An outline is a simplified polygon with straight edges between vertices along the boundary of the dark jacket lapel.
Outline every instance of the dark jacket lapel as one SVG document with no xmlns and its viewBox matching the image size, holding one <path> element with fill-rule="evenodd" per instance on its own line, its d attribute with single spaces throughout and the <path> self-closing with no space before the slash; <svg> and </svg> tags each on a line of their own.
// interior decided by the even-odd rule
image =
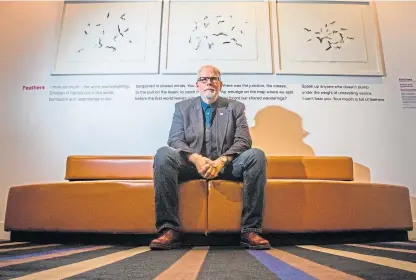
<svg viewBox="0 0 416 280">
<path fill-rule="evenodd" d="M 228 102 L 222 98 L 220 97 L 218 101 L 218 105 L 216 115 L 217 125 L 218 131 L 217 129 L 218 137 L 218 142 L 219 140 L 218 146 L 220 153 L 222 153 L 222 149 L 227 130 L 229 120 L 229 116 L 230 112 L 228 108 Z"/>
<path fill-rule="evenodd" d="M 193 101 L 193 106 L 191 106 L 191 119 L 190 121 L 192 122 L 193 128 L 197 137 L 197 143 L 196 148 L 197 146 L 198 150 L 202 149 L 202 146 L 204 133 L 203 128 L 204 130 L 203 121 L 203 114 L 202 109 L 201 102 L 200 98 L 195 98 L 194 103 Z"/>
</svg>

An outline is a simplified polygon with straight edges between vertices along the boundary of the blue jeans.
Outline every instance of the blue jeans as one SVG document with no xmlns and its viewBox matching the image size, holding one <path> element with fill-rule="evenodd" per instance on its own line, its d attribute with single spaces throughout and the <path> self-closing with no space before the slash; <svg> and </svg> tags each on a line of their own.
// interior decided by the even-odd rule
<svg viewBox="0 0 416 280">
<path fill-rule="evenodd" d="M 155 193 L 156 227 L 159 232 L 165 228 L 170 228 L 179 231 L 180 225 L 178 215 L 178 187 L 181 182 L 196 179 L 203 179 L 193 164 L 188 162 L 177 150 L 169 147 L 161 147 L 157 152 L 155 156 L 153 169 Z M 241 232 L 252 232 L 261 233 L 262 217 L 264 201 L 264 192 L 266 181 L 266 166 L 267 168 L 266 156 L 262 150 L 254 148 L 245 151 L 233 159 L 220 173 L 216 179 L 243 181 L 243 206 L 241 220 Z"/>
</svg>

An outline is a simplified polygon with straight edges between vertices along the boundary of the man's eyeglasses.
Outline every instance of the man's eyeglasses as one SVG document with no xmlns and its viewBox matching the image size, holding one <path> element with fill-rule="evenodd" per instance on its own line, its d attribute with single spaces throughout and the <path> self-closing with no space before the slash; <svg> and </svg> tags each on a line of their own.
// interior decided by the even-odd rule
<svg viewBox="0 0 416 280">
<path fill-rule="evenodd" d="M 220 78 L 219 77 L 215 77 L 215 76 L 213 77 L 202 77 L 198 78 L 198 81 L 203 83 L 207 83 L 209 79 L 212 82 L 217 83 L 215 82 L 220 82 Z"/>
</svg>

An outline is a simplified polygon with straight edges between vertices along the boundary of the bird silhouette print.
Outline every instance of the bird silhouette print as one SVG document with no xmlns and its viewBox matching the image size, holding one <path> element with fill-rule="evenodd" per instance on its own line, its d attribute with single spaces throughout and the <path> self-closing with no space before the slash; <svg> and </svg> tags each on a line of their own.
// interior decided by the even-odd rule
<svg viewBox="0 0 416 280">
<path fill-rule="evenodd" d="M 313 30 L 310 28 L 305 27 L 303 31 L 311 36 L 305 42 L 311 42 L 316 39 L 321 45 L 322 43 L 322 48 L 326 51 L 335 50 L 339 50 L 343 48 L 349 42 L 354 40 L 354 37 L 347 35 L 348 29 L 344 27 L 337 28 L 336 25 L 337 22 L 335 20 L 328 23 L 325 23 L 322 27 L 317 30 Z"/>
<path fill-rule="evenodd" d="M 107 12 L 103 18 L 101 22 L 96 23 L 88 22 L 84 28 L 83 31 L 86 40 L 83 40 L 89 45 L 78 48 L 76 52 L 80 53 L 84 51 L 89 48 L 100 50 L 108 50 L 112 52 L 118 51 L 120 46 L 124 44 L 130 44 L 134 42 L 129 38 L 130 28 L 126 22 L 127 18 L 125 13 L 118 15 L 113 13 Z"/>
<path fill-rule="evenodd" d="M 204 15 L 202 20 L 195 20 L 192 24 L 191 33 L 188 39 L 188 44 L 195 50 L 199 50 L 203 49 L 208 51 L 225 45 L 243 49 L 244 45 L 241 40 L 245 35 L 245 30 L 248 24 L 249 24 L 247 20 L 238 20 L 231 15 L 216 14 L 218 15 Z"/>
</svg>

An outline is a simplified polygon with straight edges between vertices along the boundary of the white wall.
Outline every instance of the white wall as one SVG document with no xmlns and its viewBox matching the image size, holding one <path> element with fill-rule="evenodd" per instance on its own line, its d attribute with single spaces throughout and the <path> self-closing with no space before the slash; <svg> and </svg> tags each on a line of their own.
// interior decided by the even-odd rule
<svg viewBox="0 0 416 280">
<path fill-rule="evenodd" d="M 174 101 L 134 101 L 134 88 L 116 91 L 112 101 L 106 102 L 48 102 L 50 88 L 54 85 L 107 85 L 166 84 L 174 83 L 193 84 L 195 77 L 191 75 L 173 76 L 156 75 L 90 76 L 50 76 L 54 64 L 63 2 L 58 1 L 20 2 L 0 2 L 0 29 L 2 33 L 0 48 L 0 118 L 1 143 L 0 148 L 0 237 L 4 219 L 8 191 L 11 186 L 31 183 L 63 181 L 66 156 L 74 154 L 153 155 L 157 148 L 165 144 L 173 110 Z M 254 145 L 265 149 L 268 154 L 327 155 L 344 155 L 353 157 L 360 180 L 405 185 L 411 190 L 411 195 L 416 197 L 416 148 L 416 109 L 402 109 L 398 77 L 409 77 L 416 80 L 416 41 L 413 28 L 416 24 L 416 1 L 377 1 L 377 10 L 387 73 L 386 77 L 358 77 L 247 75 L 226 75 L 222 78 L 226 84 L 256 83 L 287 84 L 295 93 L 284 101 L 246 101 L 249 124 L 256 133 Z M 306 101 L 302 100 L 301 84 L 352 84 L 369 85 L 374 96 L 384 98 L 384 102 L 361 103 Z M 266 131 L 275 138 L 276 145 L 267 142 L 259 131 Z M 47 90 L 22 90 L 22 86 L 45 85 Z M 304 139 L 299 137 L 302 128 L 310 134 Z M 255 117 L 258 112 L 264 112 L 265 118 Z M 9 235 L 3 232 L 4 238 Z"/>
</svg>

